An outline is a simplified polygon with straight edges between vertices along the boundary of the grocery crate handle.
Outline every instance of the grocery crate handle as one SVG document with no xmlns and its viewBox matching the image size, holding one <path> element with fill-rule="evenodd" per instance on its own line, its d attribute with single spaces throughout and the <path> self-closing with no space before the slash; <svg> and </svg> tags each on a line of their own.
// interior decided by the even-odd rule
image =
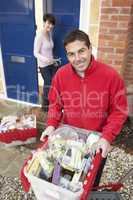
<svg viewBox="0 0 133 200">
<path fill-rule="evenodd" d="M 84 188 L 84 192 L 81 194 L 80 199 L 81 200 L 86 200 L 91 191 L 92 190 L 96 175 L 101 163 L 102 159 L 103 159 L 101 153 L 96 153 L 95 157 L 94 157 L 92 165 L 93 165 L 93 167 L 90 171 L 87 176 L 87 179 L 85 180 L 83 188 Z"/>
</svg>

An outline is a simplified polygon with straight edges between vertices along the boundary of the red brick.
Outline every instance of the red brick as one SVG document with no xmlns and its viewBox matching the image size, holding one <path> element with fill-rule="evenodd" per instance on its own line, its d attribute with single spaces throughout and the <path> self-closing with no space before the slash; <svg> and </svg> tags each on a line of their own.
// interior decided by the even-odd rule
<svg viewBox="0 0 133 200">
<path fill-rule="evenodd" d="M 101 6 L 104 7 L 110 7 L 112 3 L 110 0 L 104 0 L 106 1 L 102 0 Z"/>
<path fill-rule="evenodd" d="M 115 35 L 111 34 L 104 34 L 100 33 L 99 36 L 100 39 L 106 40 L 110 40 L 115 39 Z"/>
<path fill-rule="evenodd" d="M 112 0 L 112 6 L 115 7 L 126 7 L 131 6 L 132 2 L 132 0 Z"/>
<path fill-rule="evenodd" d="M 104 47 L 109 46 L 109 41 L 107 40 L 101 39 L 99 38 L 98 44 L 99 42 L 99 47 Z"/>
<path fill-rule="evenodd" d="M 127 50 L 128 54 L 129 54 L 133 55 L 133 43 L 132 45 L 133 40 L 130 40 L 128 37 L 128 44 L 127 42 L 128 48 L 128 52 Z"/>
<path fill-rule="evenodd" d="M 113 54 L 109 53 L 109 57 L 110 59 L 114 59 L 115 61 L 115 59 L 121 61 L 123 60 L 123 55 L 119 54 L 117 54 L 113 53 L 115 54 L 111 53 Z"/>
<path fill-rule="evenodd" d="M 123 61 L 117 60 L 115 60 L 114 63 L 116 65 L 121 65 L 122 68 L 122 65 Z"/>
<path fill-rule="evenodd" d="M 110 7 L 112 8 L 101 8 L 101 13 L 104 14 L 112 14 L 110 15 L 115 14 L 119 14 L 119 9 L 118 8 L 114 8 Z"/>
<path fill-rule="evenodd" d="M 131 75 L 132 77 L 133 75 L 132 67 L 131 69 L 130 67 L 127 71 L 126 69 L 126 66 L 124 66 L 124 74 L 127 76 Z"/>
<path fill-rule="evenodd" d="M 129 27 L 132 31 L 133 23 L 133 22 L 130 21 L 129 23 Z"/>
<path fill-rule="evenodd" d="M 129 70 L 131 68 L 127 66 L 125 66 L 124 71 L 124 75 L 128 78 L 127 79 L 131 77 L 132 77 L 133 80 L 133 70 L 131 70 L 133 69 Z M 128 68 L 129 71 L 128 75 L 126 72 L 125 74 L 125 72 Z"/>
<path fill-rule="evenodd" d="M 102 22 L 101 21 L 100 26 L 105 27 L 109 28 L 108 27 L 110 28 L 111 27 L 116 27 L 117 26 L 117 22 L 113 22 L 110 21 L 106 22 Z"/>
<path fill-rule="evenodd" d="M 109 46 L 111 46 L 115 48 L 124 48 L 125 46 L 125 41 L 111 41 L 110 43 L 109 41 Z"/>
<path fill-rule="evenodd" d="M 100 25 L 99 33 L 105 34 L 103 33 L 108 33 L 108 29 L 105 27 L 101 27 Z"/>
<path fill-rule="evenodd" d="M 106 58 L 107 57 L 104 52 L 99 51 L 99 48 L 98 51 L 98 58 Z"/>
<path fill-rule="evenodd" d="M 131 11 L 131 10 L 130 6 L 129 8 L 121 8 L 120 10 L 120 14 L 125 14 L 130 15 Z"/>
<path fill-rule="evenodd" d="M 123 74 L 127 81 L 128 80 L 132 80 L 132 77 L 124 73 Z"/>
<path fill-rule="evenodd" d="M 100 19 L 101 21 L 105 21 L 110 19 L 110 16 L 107 14 L 101 14 Z"/>
<path fill-rule="evenodd" d="M 128 30 L 128 21 L 126 22 L 119 22 L 118 24 L 118 28 L 123 28 L 124 26 L 124 30 L 126 27 Z"/>
<path fill-rule="evenodd" d="M 133 81 L 133 78 L 132 77 L 128 78 L 130 77 L 126 78 L 128 77 L 125 78 L 129 81 Z"/>
<path fill-rule="evenodd" d="M 124 48 L 119 49 L 121 48 L 118 48 L 115 50 L 117 54 L 118 53 L 122 54 L 126 51 L 125 50 Z"/>
<path fill-rule="evenodd" d="M 128 62 L 127 60 L 127 64 L 128 68 L 132 68 L 133 70 L 133 62 L 129 60 Z"/>
<path fill-rule="evenodd" d="M 119 20 L 119 16 L 117 15 L 113 15 L 112 17 L 111 15 L 111 20 L 115 21 Z"/>
<path fill-rule="evenodd" d="M 113 27 L 114 28 L 110 28 L 108 32 L 113 34 L 117 34 L 121 35 L 122 34 L 123 36 L 124 33 L 127 34 L 127 29 L 126 28 L 124 29 L 116 29 Z"/>
<path fill-rule="evenodd" d="M 101 47 L 98 49 L 102 52 L 110 53 L 114 53 L 114 48 L 108 47 Z"/>
<path fill-rule="evenodd" d="M 103 59 L 103 62 L 108 65 L 112 65 L 113 63 L 111 59 Z"/>
<path fill-rule="evenodd" d="M 114 20 L 119 21 L 129 21 L 130 20 L 130 16 L 124 15 L 113 15 L 112 17 L 111 15 L 111 20 L 116 21 Z"/>
<path fill-rule="evenodd" d="M 125 41 L 126 43 L 127 38 L 127 34 L 118 34 L 114 36 L 116 37 L 116 39 L 120 41 L 121 40 Z"/>
<path fill-rule="evenodd" d="M 133 35 L 133 11 L 131 16 L 131 3 L 133 6 L 133 0 L 102 0 L 101 7 L 102 5 L 101 11 L 101 15 L 99 29 L 99 33 L 98 54 L 98 58 L 104 60 L 102 61 L 110 65 L 113 65 L 116 70 L 120 73 L 124 73 L 125 80 L 127 85 L 132 83 L 133 84 Z"/>
</svg>

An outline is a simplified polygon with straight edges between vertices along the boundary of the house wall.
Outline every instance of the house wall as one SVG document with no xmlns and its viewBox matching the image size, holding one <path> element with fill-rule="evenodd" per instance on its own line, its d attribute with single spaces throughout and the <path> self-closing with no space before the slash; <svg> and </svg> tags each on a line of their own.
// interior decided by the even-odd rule
<svg viewBox="0 0 133 200">
<path fill-rule="evenodd" d="M 129 26 L 131 15 L 131 10 L 133 1 L 131 0 L 101 0 L 100 17 L 99 28 L 98 49 L 98 59 L 99 59 L 108 64 L 112 66 L 119 72 L 123 72 L 122 68 L 124 68 L 125 55 L 128 41 Z M 129 68 L 128 65 L 127 68 Z"/>
<path fill-rule="evenodd" d="M 128 27 L 127 38 L 125 52 L 125 56 L 123 66 L 123 75 L 126 82 L 127 87 L 128 85 L 128 90 L 130 90 L 129 93 L 130 91 L 131 93 L 131 89 L 133 93 L 133 6 L 132 4 L 131 13 L 130 19 Z"/>
<path fill-rule="evenodd" d="M 99 25 L 98 46 L 98 53 L 97 55 L 98 59 L 110 65 L 116 69 L 123 77 L 124 78 L 127 89 L 128 104 L 129 112 L 129 116 L 133 116 L 133 0 L 101 0 L 100 14 L 99 21 Z"/>
</svg>

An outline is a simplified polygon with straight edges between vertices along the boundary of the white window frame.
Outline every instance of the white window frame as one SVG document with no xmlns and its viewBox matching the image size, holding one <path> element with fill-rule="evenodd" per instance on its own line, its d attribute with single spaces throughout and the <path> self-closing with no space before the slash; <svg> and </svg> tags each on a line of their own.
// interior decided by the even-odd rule
<svg viewBox="0 0 133 200">
<path fill-rule="evenodd" d="M 1 44 L 0 47 L 0 69 L 1 77 L 3 89 L 2 95 L 1 93 L 0 96 L 2 98 L 6 98 L 7 97 L 6 86 L 5 78 L 4 71 L 3 61 L 2 57 Z"/>
</svg>

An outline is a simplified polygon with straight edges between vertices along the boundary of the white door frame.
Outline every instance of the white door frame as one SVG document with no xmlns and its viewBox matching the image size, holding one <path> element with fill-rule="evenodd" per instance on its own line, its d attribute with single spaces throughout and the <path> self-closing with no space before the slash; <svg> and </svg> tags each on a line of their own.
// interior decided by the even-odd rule
<svg viewBox="0 0 133 200">
<path fill-rule="evenodd" d="M 89 33 L 90 25 L 90 17 L 91 1 L 93 0 L 80 0 L 80 18 L 79 29 L 82 30 L 87 34 Z M 97 48 L 96 48 L 92 46 L 92 53 L 95 57 L 96 59 L 97 55 Z"/>
<path fill-rule="evenodd" d="M 1 45 L 0 46 L 0 68 L 1 78 L 2 82 L 3 90 L 2 94 L 0 94 L 0 97 L 5 98 L 7 97 L 6 86 L 5 78 L 4 69 L 2 56 Z"/>
<path fill-rule="evenodd" d="M 80 18 L 79 25 L 79 29 L 82 30 L 88 34 L 90 21 L 90 8 L 91 0 L 80 0 Z"/>
</svg>

